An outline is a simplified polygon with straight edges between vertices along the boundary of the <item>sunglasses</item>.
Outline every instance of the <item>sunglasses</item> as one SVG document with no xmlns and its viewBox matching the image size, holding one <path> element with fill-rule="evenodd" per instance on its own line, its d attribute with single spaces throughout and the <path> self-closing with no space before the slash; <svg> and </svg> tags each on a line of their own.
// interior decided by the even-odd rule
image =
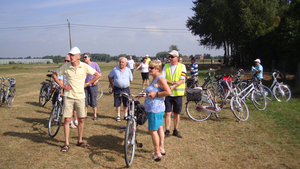
<svg viewBox="0 0 300 169">
<path fill-rule="evenodd" d="M 155 68 L 153 67 L 149 67 L 150 70 L 151 68 L 151 70 Z"/>
<path fill-rule="evenodd" d="M 88 58 L 86 55 L 84 58 Z"/>
<path fill-rule="evenodd" d="M 173 59 L 175 56 L 170 55 L 170 56 L 168 57 Z"/>
<path fill-rule="evenodd" d="M 65 60 L 65 62 L 70 62 L 70 60 Z"/>
</svg>

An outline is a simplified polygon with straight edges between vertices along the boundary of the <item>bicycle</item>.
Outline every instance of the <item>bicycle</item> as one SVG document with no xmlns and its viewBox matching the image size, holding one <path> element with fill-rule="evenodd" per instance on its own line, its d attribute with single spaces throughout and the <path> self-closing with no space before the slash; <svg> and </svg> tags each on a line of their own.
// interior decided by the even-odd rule
<svg viewBox="0 0 300 169">
<path fill-rule="evenodd" d="M 46 82 L 42 82 L 41 84 L 42 86 L 40 90 L 39 99 L 39 105 L 42 107 L 50 100 L 53 94 L 54 88 L 54 82 L 55 81 L 51 80 L 52 76 L 52 74 L 47 74 L 46 76 L 50 78 L 45 80 L 49 82 L 48 83 Z M 52 72 L 52 73 L 55 71 L 49 70 L 48 71 L 48 72 Z"/>
<path fill-rule="evenodd" d="M 280 75 L 280 71 L 279 71 L 275 69 L 274 70 L 273 74 L 272 72 L 273 82 L 270 88 L 272 90 L 273 94 L 277 101 L 282 102 L 286 102 L 290 100 L 291 96 L 291 92 L 288 86 L 283 84 L 283 82 L 280 82 L 280 84 L 277 80 L 278 76 Z"/>
<path fill-rule="evenodd" d="M 1 103 L 4 103 L 6 101 L 8 107 L 11 108 L 11 106 L 14 100 L 15 91 L 16 91 L 15 87 L 16 83 L 16 79 L 14 78 L 9 78 L 5 79 L 3 76 L 1 79 L 2 83 L 1 81 L 0 98 Z M 5 80 L 8 80 L 8 85 L 4 84 Z"/>
<path fill-rule="evenodd" d="M 136 95 L 125 93 L 127 92 L 121 92 L 119 96 L 121 97 L 124 96 L 128 98 L 129 100 L 128 106 L 129 104 L 128 113 L 128 118 L 125 132 L 124 147 L 125 160 L 127 167 L 130 167 L 133 163 L 135 152 L 135 146 L 139 147 L 137 148 L 142 148 L 143 144 L 137 142 L 136 137 L 137 121 L 136 108 L 139 103 L 140 102 L 134 99 L 137 96 L 145 97 L 146 95 L 146 93 L 142 91 Z"/>
<path fill-rule="evenodd" d="M 60 128 L 62 121 L 63 116 L 62 105 L 61 89 L 57 83 L 54 89 L 54 94 L 52 102 L 53 104 L 52 112 L 51 112 L 48 124 L 48 133 L 50 137 L 55 137 L 57 134 Z"/>
</svg>

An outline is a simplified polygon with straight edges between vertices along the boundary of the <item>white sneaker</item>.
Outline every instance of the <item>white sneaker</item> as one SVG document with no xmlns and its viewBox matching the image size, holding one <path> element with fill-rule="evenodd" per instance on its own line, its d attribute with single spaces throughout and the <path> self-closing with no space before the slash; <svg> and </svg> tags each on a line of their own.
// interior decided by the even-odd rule
<svg viewBox="0 0 300 169">
<path fill-rule="evenodd" d="M 70 128 L 77 128 L 72 122 L 70 125 Z"/>
</svg>

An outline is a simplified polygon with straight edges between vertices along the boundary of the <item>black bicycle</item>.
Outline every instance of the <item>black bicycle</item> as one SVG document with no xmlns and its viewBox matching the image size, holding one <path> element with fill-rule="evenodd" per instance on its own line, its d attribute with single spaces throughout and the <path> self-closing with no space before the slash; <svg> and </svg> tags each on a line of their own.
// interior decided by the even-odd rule
<svg viewBox="0 0 300 169">
<path fill-rule="evenodd" d="M 52 96 L 54 91 L 54 86 L 55 88 L 54 84 L 55 84 L 53 80 L 52 79 L 52 74 L 47 74 L 46 76 L 50 78 L 45 80 L 49 82 L 41 82 L 42 86 L 40 90 L 39 99 L 39 105 L 42 107 L 50 100 Z M 52 73 L 55 71 L 49 70 L 48 71 L 48 72 L 52 72 Z"/>
<path fill-rule="evenodd" d="M 51 112 L 48 124 L 48 132 L 50 137 L 55 137 L 57 134 L 60 128 L 62 121 L 63 116 L 62 105 L 61 88 L 58 86 L 60 85 L 56 85 L 54 89 L 54 95 L 52 101 L 53 105 L 52 112 Z"/>
</svg>

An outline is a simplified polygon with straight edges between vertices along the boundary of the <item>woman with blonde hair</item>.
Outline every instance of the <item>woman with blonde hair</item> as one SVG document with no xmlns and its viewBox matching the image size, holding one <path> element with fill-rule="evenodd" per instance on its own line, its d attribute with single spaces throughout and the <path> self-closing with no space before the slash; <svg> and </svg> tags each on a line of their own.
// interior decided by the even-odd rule
<svg viewBox="0 0 300 169">
<path fill-rule="evenodd" d="M 148 113 L 148 130 L 152 138 L 152 140 L 154 147 L 153 157 L 151 159 L 156 161 L 160 161 L 162 156 L 166 154 L 166 152 L 164 149 L 164 138 L 163 121 L 163 117 L 165 109 L 165 105 L 164 101 L 165 97 L 171 95 L 171 91 L 164 76 L 161 74 L 162 70 L 162 63 L 158 61 L 151 61 L 149 64 L 149 73 L 153 78 L 153 80 L 146 89 L 147 97 L 146 95 L 144 106 L 145 104 L 145 108 Z"/>
</svg>

